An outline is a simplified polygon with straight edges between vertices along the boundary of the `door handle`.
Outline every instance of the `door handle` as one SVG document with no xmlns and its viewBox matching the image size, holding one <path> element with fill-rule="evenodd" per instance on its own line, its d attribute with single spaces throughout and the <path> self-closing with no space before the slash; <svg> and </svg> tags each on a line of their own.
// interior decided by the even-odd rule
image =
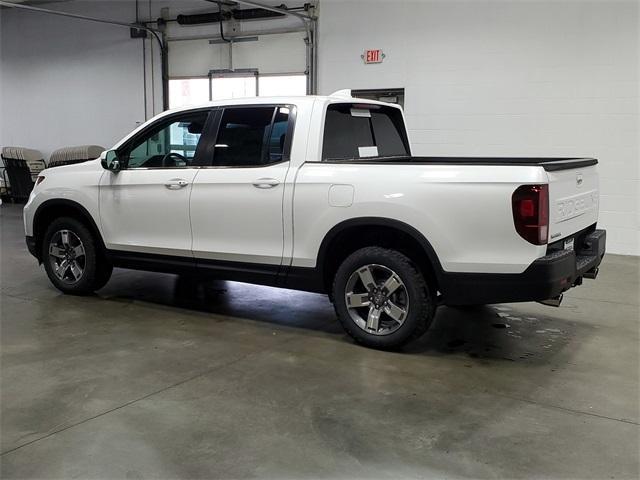
<svg viewBox="0 0 640 480">
<path fill-rule="evenodd" d="M 182 188 L 190 183 L 183 179 L 179 178 L 175 178 L 170 180 L 169 180 L 164 184 L 166 188 L 167 188 L 171 190 L 177 190 Z"/>
<path fill-rule="evenodd" d="M 279 180 L 272 178 L 261 178 L 254 181 L 253 184 L 256 188 L 265 189 L 267 189 L 275 187 L 280 184 Z"/>
</svg>

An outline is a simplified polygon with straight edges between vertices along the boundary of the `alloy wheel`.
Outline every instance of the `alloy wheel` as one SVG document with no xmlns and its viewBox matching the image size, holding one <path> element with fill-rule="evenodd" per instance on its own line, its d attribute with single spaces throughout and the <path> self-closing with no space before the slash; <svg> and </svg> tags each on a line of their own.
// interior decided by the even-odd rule
<svg viewBox="0 0 640 480">
<path fill-rule="evenodd" d="M 396 272 L 382 265 L 374 264 L 369 264 L 361 267 L 351 274 L 346 284 L 345 293 L 345 301 L 350 317 L 361 329 L 370 334 L 379 335 L 387 335 L 396 331 L 405 323 L 409 310 L 409 298 L 407 289 L 404 283 Z"/>
<path fill-rule="evenodd" d="M 70 284 L 77 283 L 83 276 L 86 264 L 86 255 L 83 243 L 77 235 L 70 230 L 58 230 L 51 238 L 49 246 L 49 262 L 56 277 L 62 281 Z"/>
</svg>

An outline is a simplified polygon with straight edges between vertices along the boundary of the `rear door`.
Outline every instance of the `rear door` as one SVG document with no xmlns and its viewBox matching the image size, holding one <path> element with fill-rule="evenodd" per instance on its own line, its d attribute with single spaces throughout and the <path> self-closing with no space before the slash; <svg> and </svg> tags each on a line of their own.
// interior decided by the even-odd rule
<svg viewBox="0 0 640 480">
<path fill-rule="evenodd" d="M 259 270 L 271 270 L 276 273 L 282 261 L 284 243 L 283 226 L 283 202 L 286 176 L 289 168 L 289 154 L 293 129 L 294 107 L 283 105 L 228 106 L 218 112 L 218 125 L 215 143 L 209 164 L 201 168 L 195 180 L 191 196 L 191 226 L 193 233 L 193 252 L 199 267 L 216 269 L 221 267 L 222 262 L 239 262 L 247 264 L 260 264 Z"/>
<path fill-rule="evenodd" d="M 597 168 L 596 164 L 588 166 L 547 172 L 549 180 L 549 200 L 550 220 L 549 243 L 560 240 L 596 223 L 598 218 L 598 210 L 599 190 Z M 575 163 L 579 165 L 579 160 Z"/>
</svg>

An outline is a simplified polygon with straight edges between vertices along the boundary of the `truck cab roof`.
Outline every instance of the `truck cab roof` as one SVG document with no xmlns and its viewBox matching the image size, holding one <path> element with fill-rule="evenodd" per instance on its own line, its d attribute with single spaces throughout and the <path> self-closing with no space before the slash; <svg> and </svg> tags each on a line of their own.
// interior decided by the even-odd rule
<svg viewBox="0 0 640 480">
<path fill-rule="evenodd" d="M 393 106 L 391 107 L 401 108 L 399 105 L 367 99 L 352 97 L 344 91 L 339 91 L 329 95 L 284 96 L 254 97 L 247 97 L 217 100 L 191 106 L 174 108 L 161 113 L 157 118 L 167 114 L 204 108 L 227 106 L 273 104 L 293 104 L 298 105 L 311 104 L 316 101 L 320 101 L 327 104 L 336 103 L 352 103 L 378 105 Z"/>
</svg>

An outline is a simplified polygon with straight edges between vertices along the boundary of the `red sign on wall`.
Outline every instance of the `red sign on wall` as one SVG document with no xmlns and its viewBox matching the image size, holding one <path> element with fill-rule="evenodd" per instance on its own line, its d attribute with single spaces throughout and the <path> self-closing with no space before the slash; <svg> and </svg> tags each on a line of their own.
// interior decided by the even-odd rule
<svg viewBox="0 0 640 480">
<path fill-rule="evenodd" d="M 361 57 L 365 64 L 383 63 L 382 62 L 385 56 L 381 49 L 374 49 L 370 50 L 365 50 L 364 54 Z"/>
</svg>

